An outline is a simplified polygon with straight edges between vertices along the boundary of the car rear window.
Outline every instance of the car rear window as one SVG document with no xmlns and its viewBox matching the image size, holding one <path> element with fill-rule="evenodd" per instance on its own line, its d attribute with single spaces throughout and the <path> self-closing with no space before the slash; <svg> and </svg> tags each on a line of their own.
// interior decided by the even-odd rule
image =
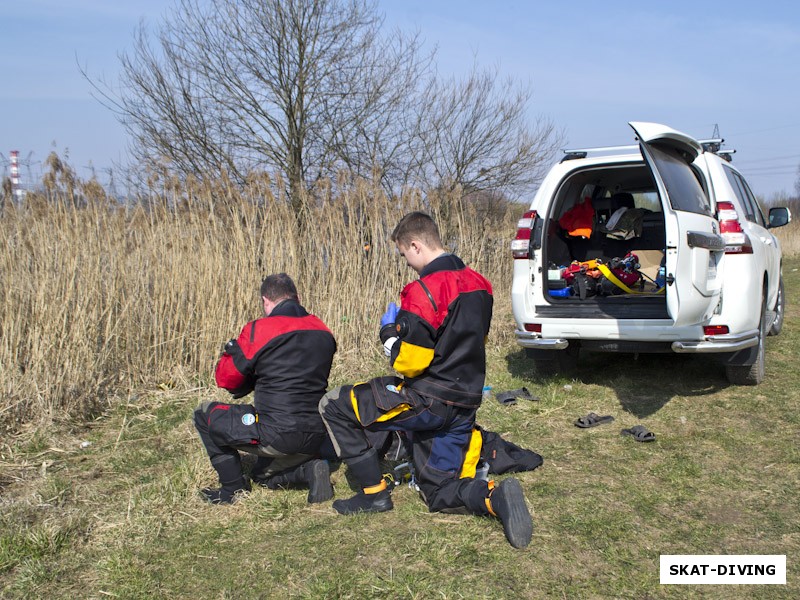
<svg viewBox="0 0 800 600">
<path fill-rule="evenodd" d="M 710 204 L 707 196 L 695 173 L 688 164 L 669 149 L 660 148 L 650 143 L 648 148 L 667 191 L 671 205 L 674 210 L 710 215 L 711 213 Z"/>
</svg>

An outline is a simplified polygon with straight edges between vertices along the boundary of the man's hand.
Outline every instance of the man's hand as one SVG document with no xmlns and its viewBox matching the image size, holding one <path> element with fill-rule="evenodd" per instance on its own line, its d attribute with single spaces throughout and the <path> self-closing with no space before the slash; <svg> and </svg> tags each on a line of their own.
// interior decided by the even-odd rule
<svg viewBox="0 0 800 600">
<path fill-rule="evenodd" d="M 386 311 L 381 318 L 380 323 L 382 329 L 385 325 L 390 325 L 395 323 L 397 315 L 399 311 L 399 307 L 392 301 L 388 306 Z"/>
<path fill-rule="evenodd" d="M 221 353 L 222 355 L 227 354 L 231 354 L 231 350 L 238 344 L 236 340 L 234 339 L 230 339 L 229 341 L 223 344 Z"/>
<path fill-rule="evenodd" d="M 384 350 L 387 356 L 390 356 L 392 347 L 397 340 L 397 336 L 395 328 L 396 319 L 399 312 L 399 307 L 392 301 L 388 306 L 386 311 L 383 315 L 380 322 L 381 326 L 380 333 L 380 338 L 384 345 Z"/>
</svg>

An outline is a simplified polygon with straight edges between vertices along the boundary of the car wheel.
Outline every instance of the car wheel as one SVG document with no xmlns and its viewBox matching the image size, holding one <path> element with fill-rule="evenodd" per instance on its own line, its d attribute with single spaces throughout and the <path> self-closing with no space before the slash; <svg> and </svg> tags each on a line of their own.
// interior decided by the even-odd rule
<svg viewBox="0 0 800 600">
<path fill-rule="evenodd" d="M 784 284 L 781 275 L 779 282 L 778 293 L 774 309 L 775 317 L 768 333 L 771 336 L 776 336 L 781 332 L 784 318 L 785 307 Z"/>
<path fill-rule="evenodd" d="M 762 301 L 761 318 L 759 324 L 759 334 L 755 360 L 752 364 L 744 365 L 726 365 L 726 373 L 728 381 L 735 385 L 759 385 L 763 380 L 765 372 L 765 340 L 767 332 L 766 296 Z"/>
</svg>

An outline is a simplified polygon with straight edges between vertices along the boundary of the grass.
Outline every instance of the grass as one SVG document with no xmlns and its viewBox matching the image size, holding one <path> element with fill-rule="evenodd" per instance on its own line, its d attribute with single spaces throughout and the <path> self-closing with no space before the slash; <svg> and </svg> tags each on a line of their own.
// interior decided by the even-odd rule
<svg viewBox="0 0 800 600">
<path fill-rule="evenodd" d="M 396 489 L 394 512 L 344 519 L 326 504 L 307 506 L 304 491 L 256 490 L 234 507 L 213 507 L 200 502 L 196 489 L 213 482 L 213 474 L 189 419 L 196 404 L 222 393 L 202 386 L 188 391 L 168 388 L 125 399 L 84 426 L 55 428 L 2 444 L 2 493 L 0 499 L 0 594 L 5 598 L 278 598 L 795 598 L 800 592 L 796 559 L 800 553 L 800 467 L 798 393 L 800 381 L 795 358 L 800 350 L 800 308 L 792 301 L 800 291 L 800 260 L 785 265 L 788 306 L 784 332 L 767 343 L 767 379 L 754 388 L 728 386 L 722 368 L 705 357 L 593 355 L 582 361 L 577 378 L 539 379 L 512 341 L 491 343 L 488 379 L 496 391 L 524 386 L 541 399 L 508 406 L 489 401 L 478 412 L 482 425 L 542 454 L 546 464 L 535 472 L 519 474 L 535 521 L 534 539 L 528 550 L 511 549 L 496 521 L 469 516 L 430 514 L 409 487 Z M 661 554 L 787 554 L 787 586 L 660 586 L 658 568 Z M 620 428 L 643 423 L 659 437 L 654 444 L 638 444 L 619 435 Z M 616 416 L 616 422 L 585 431 L 574 427 L 571 421 L 590 411 Z M 343 467 L 333 473 L 338 498 L 349 494 Z M 497 313 L 495 328 L 511 326 L 509 313 Z"/>
</svg>

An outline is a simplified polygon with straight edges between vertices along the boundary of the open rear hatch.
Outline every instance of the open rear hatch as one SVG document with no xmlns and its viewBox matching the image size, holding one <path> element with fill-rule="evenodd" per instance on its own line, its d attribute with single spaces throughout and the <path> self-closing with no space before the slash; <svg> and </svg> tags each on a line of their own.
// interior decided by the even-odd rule
<svg viewBox="0 0 800 600">
<path fill-rule="evenodd" d="M 689 136 L 659 124 L 635 122 L 630 124 L 638 136 L 642 153 L 655 178 L 664 211 L 666 240 L 665 253 L 667 311 L 677 326 L 704 322 L 710 318 L 718 303 L 722 285 L 721 260 L 724 254 L 725 242 L 719 234 L 719 225 L 713 214 L 710 201 L 702 183 L 702 176 L 690 165 L 702 150 L 699 143 Z"/>
<path fill-rule="evenodd" d="M 690 164 L 701 148 L 693 139 L 669 128 L 649 123 L 631 123 L 640 140 L 644 163 L 639 159 L 577 170 L 569 175 L 560 186 L 544 227 L 544 260 L 548 267 L 546 282 L 549 305 L 536 308 L 541 316 L 569 316 L 580 318 L 672 319 L 677 324 L 697 322 L 710 316 L 717 304 L 721 280 L 718 263 L 722 255 L 722 241 L 701 182 Z"/>
</svg>

